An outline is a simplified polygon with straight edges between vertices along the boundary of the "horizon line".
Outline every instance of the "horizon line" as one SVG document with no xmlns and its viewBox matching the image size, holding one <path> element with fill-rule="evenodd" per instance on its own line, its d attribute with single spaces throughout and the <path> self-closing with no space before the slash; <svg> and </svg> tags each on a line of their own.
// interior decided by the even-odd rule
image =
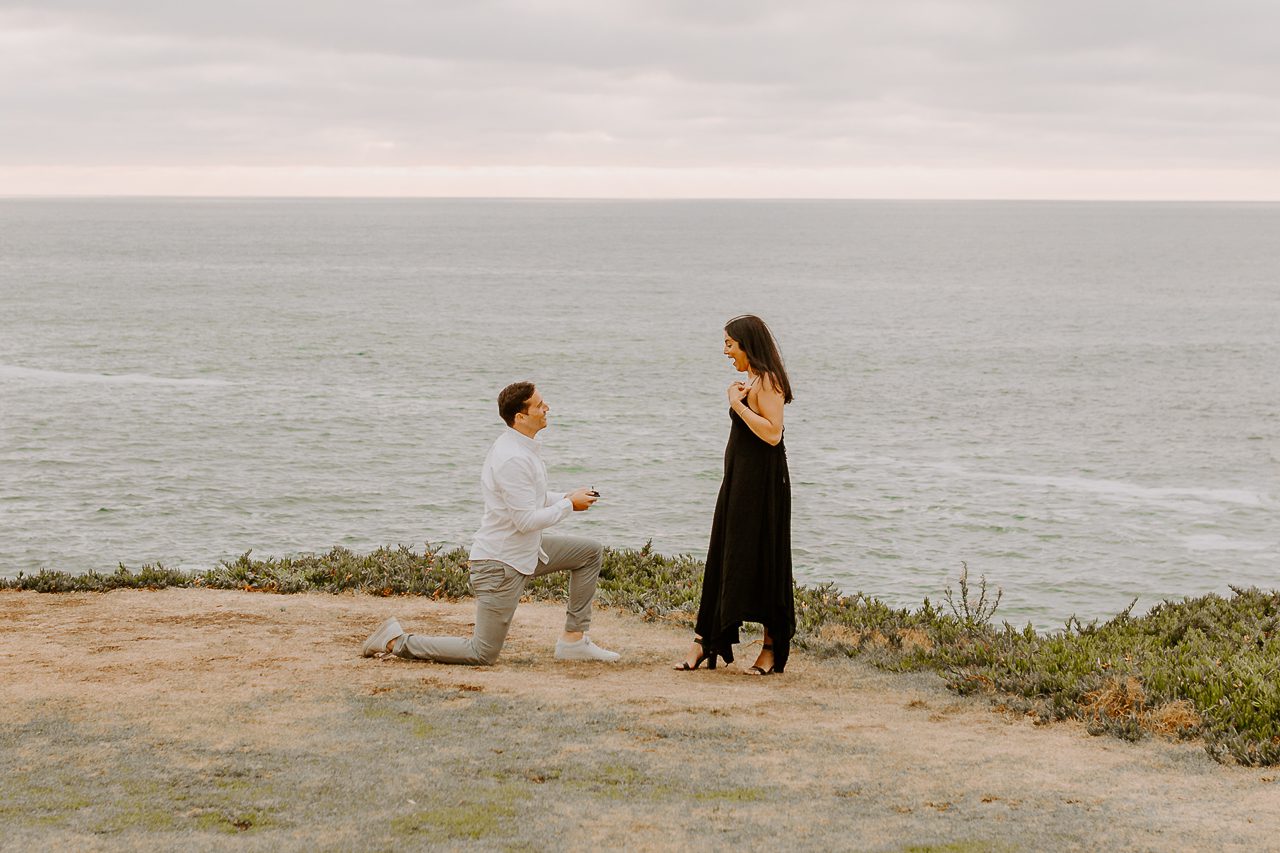
<svg viewBox="0 0 1280 853">
<path fill-rule="evenodd" d="M 1043 202 L 1070 203 L 1241 204 L 1266 205 L 1280 203 L 1280 198 L 1221 198 L 1105 197 L 1083 198 L 1044 196 L 975 197 L 955 196 L 921 197 L 869 196 L 567 196 L 521 195 L 376 195 L 344 194 L 322 195 L 253 194 L 109 193 L 42 193 L 8 194 L 0 193 L 0 200 L 211 200 L 348 201 L 553 201 L 576 202 L 872 202 L 1038 203 Z"/>
</svg>

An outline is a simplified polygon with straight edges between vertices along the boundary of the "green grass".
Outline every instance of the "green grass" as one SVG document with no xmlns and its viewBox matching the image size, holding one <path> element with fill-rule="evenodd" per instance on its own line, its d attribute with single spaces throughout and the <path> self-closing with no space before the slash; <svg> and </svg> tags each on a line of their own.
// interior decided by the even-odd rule
<svg viewBox="0 0 1280 853">
<path fill-rule="evenodd" d="M 441 734 L 441 728 L 407 710 L 397 710 L 383 705 L 370 702 L 363 709 L 363 713 L 366 718 L 373 720 L 389 720 L 400 724 L 414 737 L 420 739 L 428 739 Z"/>
<path fill-rule="evenodd" d="M 1011 849 L 1002 845 L 994 845 L 988 842 L 969 841 L 932 845 L 911 845 L 900 848 L 900 853 L 990 853 Z"/>
<path fill-rule="evenodd" d="M 391 830 L 397 837 L 420 838 L 434 840 L 478 840 L 497 836 L 510 835 L 516 828 L 517 805 L 528 796 L 514 785 L 499 785 L 492 788 L 475 787 L 459 795 L 456 805 L 418 810 L 394 817 L 391 822 Z"/>
<path fill-rule="evenodd" d="M 832 585 L 796 586 L 797 646 L 818 654 L 858 656 L 889 670 L 937 670 L 958 693 L 984 692 L 1011 711 L 1029 714 L 1039 720 L 1080 719 L 1093 731 L 1133 740 L 1158 732 L 1174 737 L 1201 737 L 1216 760 L 1252 765 L 1280 765 L 1280 592 L 1233 588 L 1230 598 L 1216 595 L 1161 603 L 1145 616 L 1133 617 L 1130 609 L 1101 624 L 1070 620 L 1060 629 L 1046 633 L 993 622 L 1000 595 L 989 595 L 984 580 L 971 590 L 966 569 L 961 572 L 958 594 L 948 589 L 940 607 L 927 599 L 916 609 L 895 608 L 862 593 L 843 594 Z M 254 590 L 280 593 L 356 591 L 374 595 L 418 595 L 451 600 L 468 597 L 466 551 L 398 547 L 361 555 L 339 547 L 326 553 L 255 561 L 248 552 L 211 570 L 191 574 L 156 565 L 76 575 L 50 570 L 0 581 L 0 589 L 59 592 L 178 586 Z M 596 601 L 651 618 L 692 625 L 700 590 L 703 563 L 687 555 L 663 556 L 646 546 L 640 549 L 607 549 Z M 535 599 L 560 600 L 566 595 L 566 578 L 554 574 L 530 581 L 526 593 Z"/>
<path fill-rule="evenodd" d="M 197 813 L 192 819 L 196 828 L 231 834 L 263 829 L 275 826 L 276 822 L 271 816 L 254 809 L 216 809 Z"/>
<path fill-rule="evenodd" d="M 738 787 L 734 788 L 711 789 L 696 792 L 693 796 L 694 800 L 703 801 L 736 802 L 753 802 L 762 801 L 767 798 L 768 793 L 765 789 L 757 787 Z"/>
<path fill-rule="evenodd" d="M 601 765 L 577 770 L 562 777 L 561 783 L 572 789 L 583 791 L 597 797 L 620 800 L 643 800 L 664 799 L 677 795 L 678 787 L 665 777 L 654 776 L 631 765 L 616 763 L 606 763 Z"/>
</svg>

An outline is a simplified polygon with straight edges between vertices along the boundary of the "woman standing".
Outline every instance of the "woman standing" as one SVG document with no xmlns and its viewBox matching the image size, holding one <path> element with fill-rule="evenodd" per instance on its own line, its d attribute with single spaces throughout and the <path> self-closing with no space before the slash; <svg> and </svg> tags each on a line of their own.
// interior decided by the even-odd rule
<svg viewBox="0 0 1280 853">
<path fill-rule="evenodd" d="M 763 320 L 751 314 L 731 319 L 724 328 L 724 352 L 737 370 L 746 374 L 746 381 L 734 381 L 726 391 L 730 407 L 731 429 L 725 453 L 724 475 L 715 510 L 694 640 L 686 660 L 677 669 L 696 670 L 705 659 L 714 670 L 717 656 L 730 664 L 742 621 L 759 622 L 765 627 L 762 650 L 749 672 L 760 676 L 784 671 L 795 626 L 790 539 L 790 485 L 783 435 L 783 407 L 794 399 L 777 343 Z"/>
</svg>

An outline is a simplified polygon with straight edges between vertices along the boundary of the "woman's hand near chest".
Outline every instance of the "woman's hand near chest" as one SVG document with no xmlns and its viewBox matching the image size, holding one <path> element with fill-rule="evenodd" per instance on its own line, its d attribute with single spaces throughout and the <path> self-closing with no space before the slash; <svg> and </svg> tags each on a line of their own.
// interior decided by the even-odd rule
<svg viewBox="0 0 1280 853">
<path fill-rule="evenodd" d="M 766 377 L 762 377 L 750 386 L 740 382 L 733 383 L 728 390 L 730 405 L 757 437 L 769 444 L 775 446 L 782 440 L 783 424 L 784 394 Z"/>
</svg>

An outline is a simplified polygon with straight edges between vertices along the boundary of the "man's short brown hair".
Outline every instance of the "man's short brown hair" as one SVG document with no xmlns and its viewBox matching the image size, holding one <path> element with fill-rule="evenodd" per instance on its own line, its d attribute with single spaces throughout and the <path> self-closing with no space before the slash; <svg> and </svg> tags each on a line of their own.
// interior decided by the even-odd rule
<svg viewBox="0 0 1280 853">
<path fill-rule="evenodd" d="M 511 428 L 514 424 L 514 419 L 516 415 L 525 411 L 536 389 L 533 383 L 526 381 L 521 381 L 510 384 L 503 389 L 498 396 L 498 406 L 500 415 L 505 423 Z"/>
</svg>

